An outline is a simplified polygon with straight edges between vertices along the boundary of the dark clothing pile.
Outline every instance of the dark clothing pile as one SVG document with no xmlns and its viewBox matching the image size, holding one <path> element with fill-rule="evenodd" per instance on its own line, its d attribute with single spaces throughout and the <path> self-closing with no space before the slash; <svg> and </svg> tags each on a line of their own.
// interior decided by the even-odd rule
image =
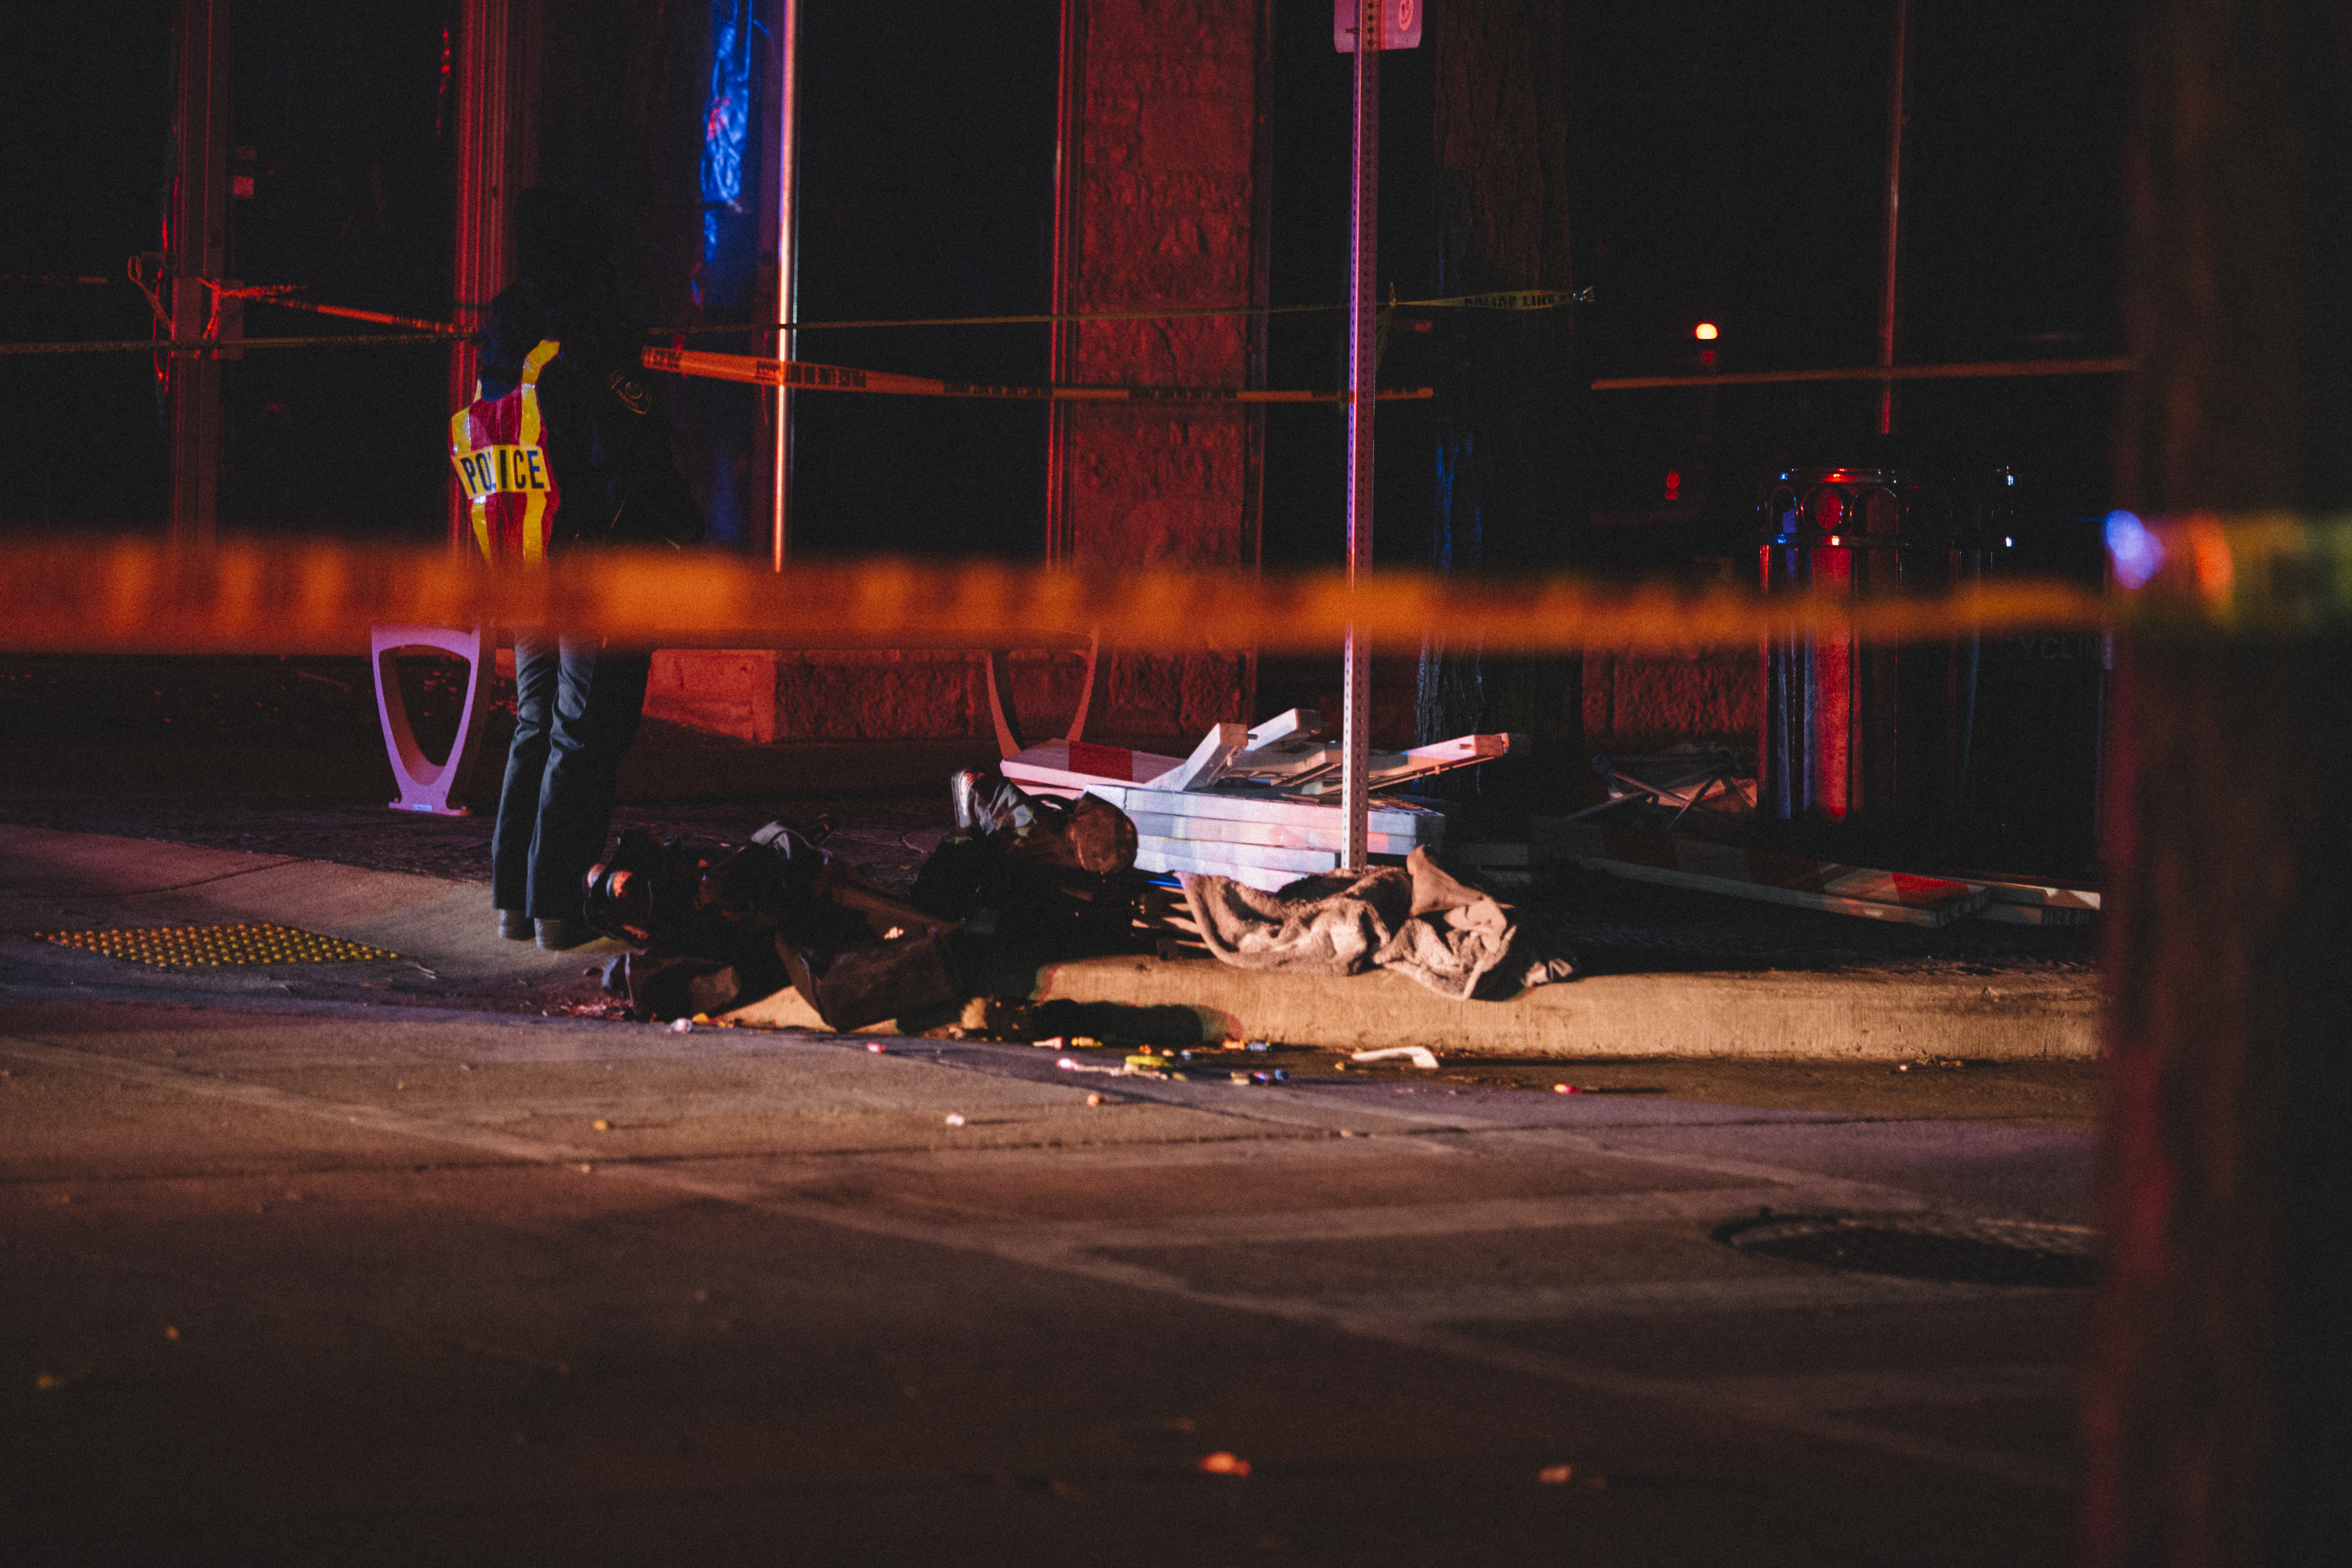
<svg viewBox="0 0 2352 1568">
<path fill-rule="evenodd" d="M 1063 956 L 1130 949 L 1148 879 L 1134 870 L 1135 826 L 1118 808 L 1089 795 L 1074 804 L 1031 797 L 1003 780 L 961 773 L 953 781 L 959 826 L 923 866 L 909 898 L 900 898 L 821 846 L 822 833 L 772 822 L 745 848 L 712 862 L 632 830 L 588 876 L 587 915 L 592 926 L 633 946 L 606 970 L 605 988 L 641 1019 L 664 1019 L 726 1012 L 792 985 L 831 1028 L 842 1030 L 953 1008 L 989 989 L 989 977 L 1024 956 Z"/>
<path fill-rule="evenodd" d="M 660 844 L 637 830 L 624 833 L 608 858 L 590 871 L 586 912 L 593 927 L 633 945 L 606 969 L 605 989 L 628 1002 L 633 1016 L 654 1020 L 721 1013 L 793 985 L 833 1029 L 850 1029 L 909 1012 L 961 1003 L 966 992 L 952 938 L 957 927 L 901 900 L 782 821 L 762 828 L 747 847 L 714 862 L 700 860 L 675 841 Z"/>
</svg>

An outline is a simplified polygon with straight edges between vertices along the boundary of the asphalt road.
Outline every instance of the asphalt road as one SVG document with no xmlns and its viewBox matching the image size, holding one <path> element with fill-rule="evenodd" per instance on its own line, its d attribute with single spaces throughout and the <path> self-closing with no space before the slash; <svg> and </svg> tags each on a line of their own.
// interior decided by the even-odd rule
<svg viewBox="0 0 2352 1568">
<path fill-rule="evenodd" d="M 1388 1074 L 1253 1087 L 1081 1075 L 1028 1047 L 700 1030 L 441 1009 L 51 984 L 7 991 L 0 1030 L 0 1561 L 27 1563 L 716 1563 L 1977 1564 L 2068 1560 L 2084 1290 L 1899 1278 L 1735 1250 L 1713 1233 L 1760 1214 L 2019 1221 L 2009 1234 L 2083 1243 L 2093 1134 L 2077 1124 L 1889 1117 L 1822 1099 L 1555 1094 Z"/>
</svg>

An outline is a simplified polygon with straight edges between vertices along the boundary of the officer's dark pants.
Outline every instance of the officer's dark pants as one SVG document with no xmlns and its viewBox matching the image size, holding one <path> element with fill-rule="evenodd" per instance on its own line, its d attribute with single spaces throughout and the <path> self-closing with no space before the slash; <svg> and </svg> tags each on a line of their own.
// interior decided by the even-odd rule
<svg viewBox="0 0 2352 1568">
<path fill-rule="evenodd" d="M 494 907 L 542 919 L 581 917 L 585 873 L 606 847 L 620 763 L 639 725 L 650 669 L 649 652 L 605 648 L 593 639 L 562 638 L 559 645 L 520 631 L 516 637 L 517 719 L 492 843 Z"/>
</svg>

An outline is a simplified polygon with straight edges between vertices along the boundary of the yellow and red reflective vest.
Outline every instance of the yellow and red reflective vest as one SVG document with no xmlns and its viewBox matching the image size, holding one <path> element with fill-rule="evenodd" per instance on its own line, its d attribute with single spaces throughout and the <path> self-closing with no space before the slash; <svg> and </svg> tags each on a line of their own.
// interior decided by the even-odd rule
<svg viewBox="0 0 2352 1568">
<path fill-rule="evenodd" d="M 475 541 L 486 561 L 494 565 L 511 561 L 534 565 L 545 563 L 562 497 L 549 461 L 538 389 L 539 374 L 561 351 L 557 340 L 541 341 L 525 359 L 518 385 L 495 400 L 478 396 L 451 417 L 452 459 L 467 497 Z"/>
</svg>

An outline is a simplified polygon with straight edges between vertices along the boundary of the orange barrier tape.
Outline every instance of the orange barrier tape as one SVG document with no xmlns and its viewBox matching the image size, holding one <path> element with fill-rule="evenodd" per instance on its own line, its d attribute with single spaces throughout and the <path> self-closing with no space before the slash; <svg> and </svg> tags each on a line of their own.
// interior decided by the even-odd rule
<svg viewBox="0 0 2352 1568">
<path fill-rule="evenodd" d="M 383 325 L 406 327 L 457 337 L 468 335 L 464 329 L 446 322 L 339 306 L 320 304 L 274 296 L 260 296 L 252 302 Z"/>
<path fill-rule="evenodd" d="M 915 327 L 1108 322 L 1194 318 L 1342 313 L 1351 309 L 1345 301 L 1328 304 L 1147 308 L 1132 310 L 940 318 L 908 318 L 706 324 L 669 330 L 688 335 Z M 1410 300 L 1392 298 L 1381 305 L 1381 310 L 1455 308 L 1520 311 L 1554 309 L 1572 302 L 1591 302 L 1591 289 L 1572 293 L 1558 290 L 1517 290 Z"/>
<path fill-rule="evenodd" d="M 1416 648 L 1426 635 L 1505 652 L 1742 644 L 1770 635 L 1841 632 L 1889 639 L 2105 626 L 2111 602 L 2060 584 L 2009 581 L 1939 600 L 1864 600 L 1657 586 L 1620 588 L 1564 577 L 1507 583 L 1404 572 L 1378 574 L 1352 588 L 1341 572 L 1258 577 L 1234 570 L 1065 571 L 888 560 L 793 564 L 781 574 L 746 558 L 714 553 L 574 552 L 545 569 L 491 572 L 436 548 L 238 542 L 200 553 L 141 541 L 98 543 L 34 542 L 16 546 L 0 582 L 0 647 L 26 650 L 350 652 L 365 646 L 369 623 L 551 625 L 646 647 L 1055 647 L 1098 626 L 1122 647 L 1160 652 L 1248 647 L 1315 653 L 1337 648 L 1349 625 L 1391 649 Z"/>
<path fill-rule="evenodd" d="M 1346 391 L 1262 390 L 1207 387 L 1095 386 L 1067 385 L 1028 386 L 959 382 L 785 360 L 667 348 L 647 348 L 642 355 L 646 367 L 682 374 L 774 387 L 853 391 L 882 395 L 1077 402 L 1138 402 L 1169 404 L 1255 404 L 1346 403 L 1352 395 Z M 1432 388 L 1381 390 L 1380 401 L 1428 399 L 1434 395 Z"/>
<path fill-rule="evenodd" d="M 446 343 L 457 340 L 447 332 L 425 333 L 351 333 L 257 338 L 142 339 L 92 342 L 0 343 L 0 355 L 40 355 L 100 353 L 207 353 L 299 347 L 353 347 L 433 342 Z"/>
</svg>

